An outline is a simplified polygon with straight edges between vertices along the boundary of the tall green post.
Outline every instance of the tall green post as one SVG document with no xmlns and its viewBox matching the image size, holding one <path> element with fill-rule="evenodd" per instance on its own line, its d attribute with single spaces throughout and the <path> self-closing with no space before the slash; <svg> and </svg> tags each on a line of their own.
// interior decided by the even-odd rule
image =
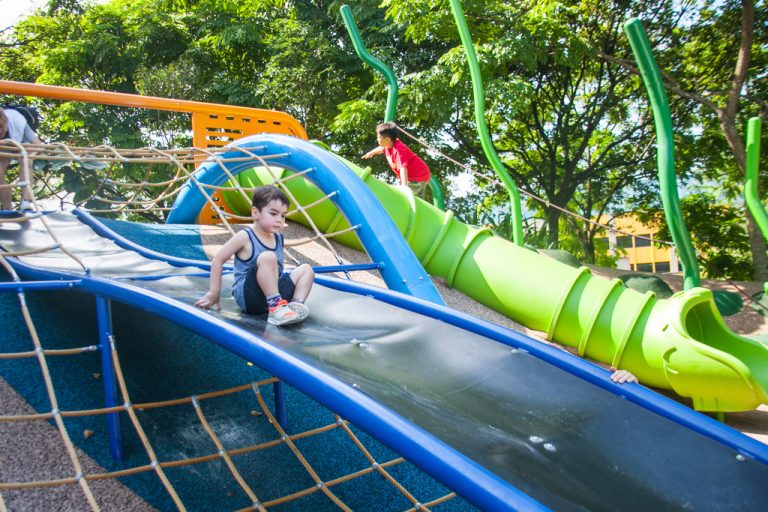
<svg viewBox="0 0 768 512">
<path fill-rule="evenodd" d="M 746 142 L 745 183 L 743 192 L 746 204 L 749 210 L 759 227 L 765 239 L 768 240 L 768 216 L 760 199 L 758 188 L 759 181 L 758 174 L 760 151 L 761 127 L 761 121 L 759 117 L 754 117 L 748 120 Z M 768 296 L 768 283 L 764 283 L 764 293 Z"/>
<path fill-rule="evenodd" d="M 646 88 L 653 111 L 657 140 L 657 157 L 662 198 L 666 221 L 683 266 L 683 289 L 688 290 L 700 285 L 699 271 L 694 249 L 682 215 L 674 166 L 674 146 L 671 117 L 667 98 L 659 70 L 650 49 L 650 45 L 641 23 L 638 19 L 632 18 L 625 23 L 624 27 Z"/>
<path fill-rule="evenodd" d="M 396 118 L 396 112 L 398 96 L 398 86 L 396 77 L 391 69 L 381 61 L 370 54 L 367 50 L 363 42 L 351 11 L 348 5 L 343 5 L 340 9 L 341 15 L 353 43 L 354 48 L 358 57 L 383 75 L 388 85 L 388 94 L 384 122 L 394 122 Z M 442 210 L 445 210 L 445 198 L 444 193 L 437 179 L 433 176 L 431 176 L 429 183 L 433 198 L 433 204 Z"/>
<path fill-rule="evenodd" d="M 758 187 L 758 170 L 760 153 L 761 121 L 759 117 L 754 117 L 748 120 L 746 146 L 746 156 L 744 196 L 746 204 L 766 239 L 768 239 L 768 217 L 759 196 Z"/>
<path fill-rule="evenodd" d="M 380 60 L 370 54 L 367 50 L 363 42 L 351 11 L 348 5 L 343 5 L 340 9 L 342 17 L 351 39 L 356 53 L 361 60 L 368 64 L 384 76 L 388 86 L 388 90 L 387 103 L 385 115 L 385 122 L 390 122 L 395 121 L 398 96 L 398 87 L 397 80 L 392 70 Z"/>
<path fill-rule="evenodd" d="M 494 148 L 489 134 L 485 118 L 484 94 L 481 74 L 472 40 L 464 16 L 460 0 L 450 0 L 450 4 L 464 49 L 466 54 L 472 82 L 473 89 L 474 109 L 479 138 L 486 157 L 508 191 L 510 203 L 513 240 L 516 245 L 523 246 L 524 238 L 522 227 L 522 215 L 519 191 L 514 181 L 505 169 Z"/>
</svg>

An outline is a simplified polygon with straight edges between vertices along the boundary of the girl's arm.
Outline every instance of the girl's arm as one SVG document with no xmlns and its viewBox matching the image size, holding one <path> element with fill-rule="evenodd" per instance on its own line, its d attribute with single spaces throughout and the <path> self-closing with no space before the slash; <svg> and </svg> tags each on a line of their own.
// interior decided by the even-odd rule
<svg viewBox="0 0 768 512">
<path fill-rule="evenodd" d="M 383 154 L 384 152 L 384 148 L 380 146 L 377 147 L 371 150 L 362 156 L 363 159 L 368 159 L 376 155 Z"/>
</svg>

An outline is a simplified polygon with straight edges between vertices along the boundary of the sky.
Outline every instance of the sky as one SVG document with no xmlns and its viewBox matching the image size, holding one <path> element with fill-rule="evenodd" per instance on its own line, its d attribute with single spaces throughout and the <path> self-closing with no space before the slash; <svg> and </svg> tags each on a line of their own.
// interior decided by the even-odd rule
<svg viewBox="0 0 768 512">
<path fill-rule="evenodd" d="M 19 17 L 31 13 L 33 10 L 46 4 L 46 0 L 0 0 L 0 28 L 6 28 L 15 24 Z"/>
</svg>

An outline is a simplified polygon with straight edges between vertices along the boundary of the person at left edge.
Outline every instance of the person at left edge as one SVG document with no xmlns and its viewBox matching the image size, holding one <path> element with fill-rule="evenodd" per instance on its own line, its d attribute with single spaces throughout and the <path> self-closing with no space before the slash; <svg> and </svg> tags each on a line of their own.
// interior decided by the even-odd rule
<svg viewBox="0 0 768 512">
<path fill-rule="evenodd" d="M 41 142 L 35 131 L 31 128 L 22 114 L 13 109 L 4 109 L 0 108 L 0 140 L 5 139 L 10 139 L 20 143 L 29 143 L 40 144 Z M 24 211 L 28 211 L 33 210 L 31 190 L 31 182 L 30 187 L 22 187 L 22 199 L 19 210 Z M 11 189 L 5 188 L 0 188 L 0 205 L 3 210 L 12 210 L 12 196 Z M 0 185 L 6 184 L 6 173 L 11 162 L 10 158 L 2 157 L 0 160 Z M 30 166 L 30 183 L 32 178 L 31 174 L 32 170 Z M 20 169 L 25 162 L 20 161 Z"/>
</svg>

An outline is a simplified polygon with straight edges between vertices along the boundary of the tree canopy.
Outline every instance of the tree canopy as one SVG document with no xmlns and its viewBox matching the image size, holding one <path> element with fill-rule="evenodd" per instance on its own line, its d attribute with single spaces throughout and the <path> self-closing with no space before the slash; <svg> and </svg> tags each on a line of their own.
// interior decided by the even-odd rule
<svg viewBox="0 0 768 512">
<path fill-rule="evenodd" d="M 551 248 L 566 247 L 588 262 L 605 258 L 605 249 L 596 240 L 606 235 L 596 226 L 562 212 L 571 212 L 586 218 L 659 209 L 652 116 L 621 25 L 632 16 L 642 20 L 667 83 L 676 134 L 676 164 L 683 190 L 696 189 L 696 184 L 716 182 L 722 186 L 720 200 L 734 203 L 729 212 L 743 212 L 738 199 L 743 173 L 743 128 L 748 116 L 768 114 L 767 80 L 768 12 L 765 2 L 737 1 L 600 0 L 578 1 L 531 0 L 474 0 L 463 3 L 485 81 L 486 115 L 495 148 L 521 190 L 543 200 L 526 199 L 526 210 L 541 221 L 528 238 Z M 320 0 L 115 0 L 102 5 L 77 0 L 50 0 L 49 5 L 2 33 L 0 68 L 7 79 L 284 110 L 297 118 L 314 138 L 322 139 L 340 154 L 355 159 L 375 144 L 374 125 L 383 119 L 386 96 L 385 81 L 357 59 L 339 14 L 340 2 Z M 448 204 L 465 220 L 501 224 L 507 196 L 488 167 L 476 133 L 469 71 L 447 0 L 356 0 L 349 2 L 368 50 L 393 68 L 401 84 L 397 123 L 435 148 L 478 172 L 468 195 L 449 190 Z M 122 146 L 191 144 L 185 116 L 104 106 L 45 101 L 44 137 L 83 145 L 106 143 Z M 415 148 L 444 185 L 465 171 L 416 144 Z M 372 163 L 378 175 L 388 177 L 383 161 Z M 81 172 L 78 183 L 84 190 L 94 187 Z"/>
</svg>

